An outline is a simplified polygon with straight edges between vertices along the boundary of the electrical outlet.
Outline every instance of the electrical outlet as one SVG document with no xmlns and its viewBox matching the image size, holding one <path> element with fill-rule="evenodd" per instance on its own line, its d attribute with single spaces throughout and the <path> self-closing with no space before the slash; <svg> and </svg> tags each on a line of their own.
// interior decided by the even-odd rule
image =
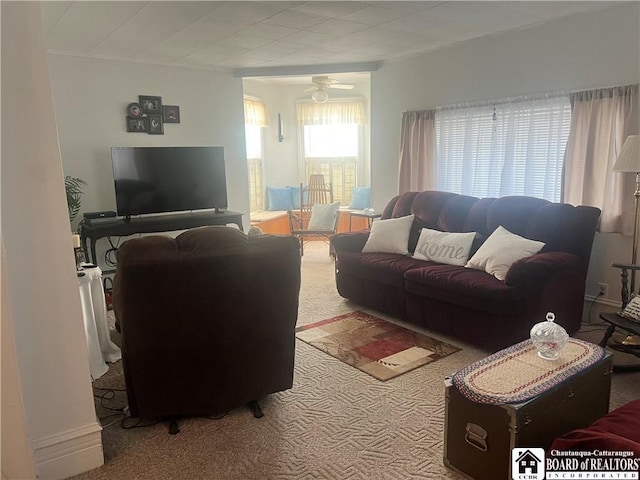
<svg viewBox="0 0 640 480">
<path fill-rule="evenodd" d="M 598 283 L 599 291 L 599 295 L 601 296 L 605 296 L 606 298 L 608 291 L 608 284 L 604 283 Z"/>
</svg>

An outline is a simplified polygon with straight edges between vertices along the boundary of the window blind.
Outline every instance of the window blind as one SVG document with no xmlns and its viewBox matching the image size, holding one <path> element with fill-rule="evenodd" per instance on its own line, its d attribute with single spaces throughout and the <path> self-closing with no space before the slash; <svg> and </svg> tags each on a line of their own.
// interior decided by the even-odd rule
<svg viewBox="0 0 640 480">
<path fill-rule="evenodd" d="M 480 197 L 498 197 L 508 195 L 529 195 L 557 202 L 561 199 L 563 163 L 571 119 L 571 108 L 568 96 L 549 97 L 492 104 L 439 109 L 436 113 L 436 181 L 438 189 Z"/>
</svg>

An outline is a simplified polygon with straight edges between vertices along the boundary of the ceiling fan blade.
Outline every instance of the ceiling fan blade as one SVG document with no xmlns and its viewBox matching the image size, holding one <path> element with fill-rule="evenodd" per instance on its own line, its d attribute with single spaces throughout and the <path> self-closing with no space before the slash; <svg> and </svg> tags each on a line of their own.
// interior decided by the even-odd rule
<svg viewBox="0 0 640 480">
<path fill-rule="evenodd" d="M 317 90 L 318 87 L 317 86 L 313 86 L 313 87 L 308 88 L 303 91 L 305 92 L 309 92 Z"/>
<path fill-rule="evenodd" d="M 325 85 L 329 88 L 340 89 L 346 90 L 350 90 L 354 88 L 354 85 L 342 84 L 333 84 L 331 85 Z"/>
</svg>

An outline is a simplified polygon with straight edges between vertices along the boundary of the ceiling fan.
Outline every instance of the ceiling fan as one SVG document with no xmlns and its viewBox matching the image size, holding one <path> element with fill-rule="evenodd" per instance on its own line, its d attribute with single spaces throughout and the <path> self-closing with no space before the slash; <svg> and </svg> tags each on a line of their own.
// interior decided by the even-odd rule
<svg viewBox="0 0 640 480">
<path fill-rule="evenodd" d="M 355 85 L 343 84 L 338 82 L 338 81 L 327 76 L 313 76 L 312 79 L 313 86 L 305 90 L 305 92 L 313 91 L 312 100 L 317 103 L 325 103 L 329 97 L 325 89 L 330 88 L 349 90 L 353 89 Z"/>
</svg>

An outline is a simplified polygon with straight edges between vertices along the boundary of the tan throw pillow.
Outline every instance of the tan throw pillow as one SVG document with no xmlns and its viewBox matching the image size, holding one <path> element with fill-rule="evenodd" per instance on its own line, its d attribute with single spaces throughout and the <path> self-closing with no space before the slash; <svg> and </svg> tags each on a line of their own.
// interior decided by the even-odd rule
<svg viewBox="0 0 640 480">
<path fill-rule="evenodd" d="M 524 238 L 510 232 L 500 225 L 487 239 L 469 261 L 467 262 L 466 267 L 485 271 L 500 280 L 504 280 L 508 271 L 512 264 L 519 260 L 533 255 L 539 252 L 545 245 L 545 243 Z"/>
<path fill-rule="evenodd" d="M 476 235 L 475 232 L 464 233 L 450 232 L 443 232 L 426 228 L 422 228 L 413 257 L 417 259 L 432 261 L 445 264 L 464 266 L 467 262 L 473 241 Z"/>
<path fill-rule="evenodd" d="M 371 231 L 362 252 L 369 253 L 373 252 L 396 253 L 406 255 L 408 254 L 408 244 L 410 232 L 414 219 L 414 215 L 410 215 L 403 217 L 384 220 L 374 221 L 371 226 Z"/>
</svg>

